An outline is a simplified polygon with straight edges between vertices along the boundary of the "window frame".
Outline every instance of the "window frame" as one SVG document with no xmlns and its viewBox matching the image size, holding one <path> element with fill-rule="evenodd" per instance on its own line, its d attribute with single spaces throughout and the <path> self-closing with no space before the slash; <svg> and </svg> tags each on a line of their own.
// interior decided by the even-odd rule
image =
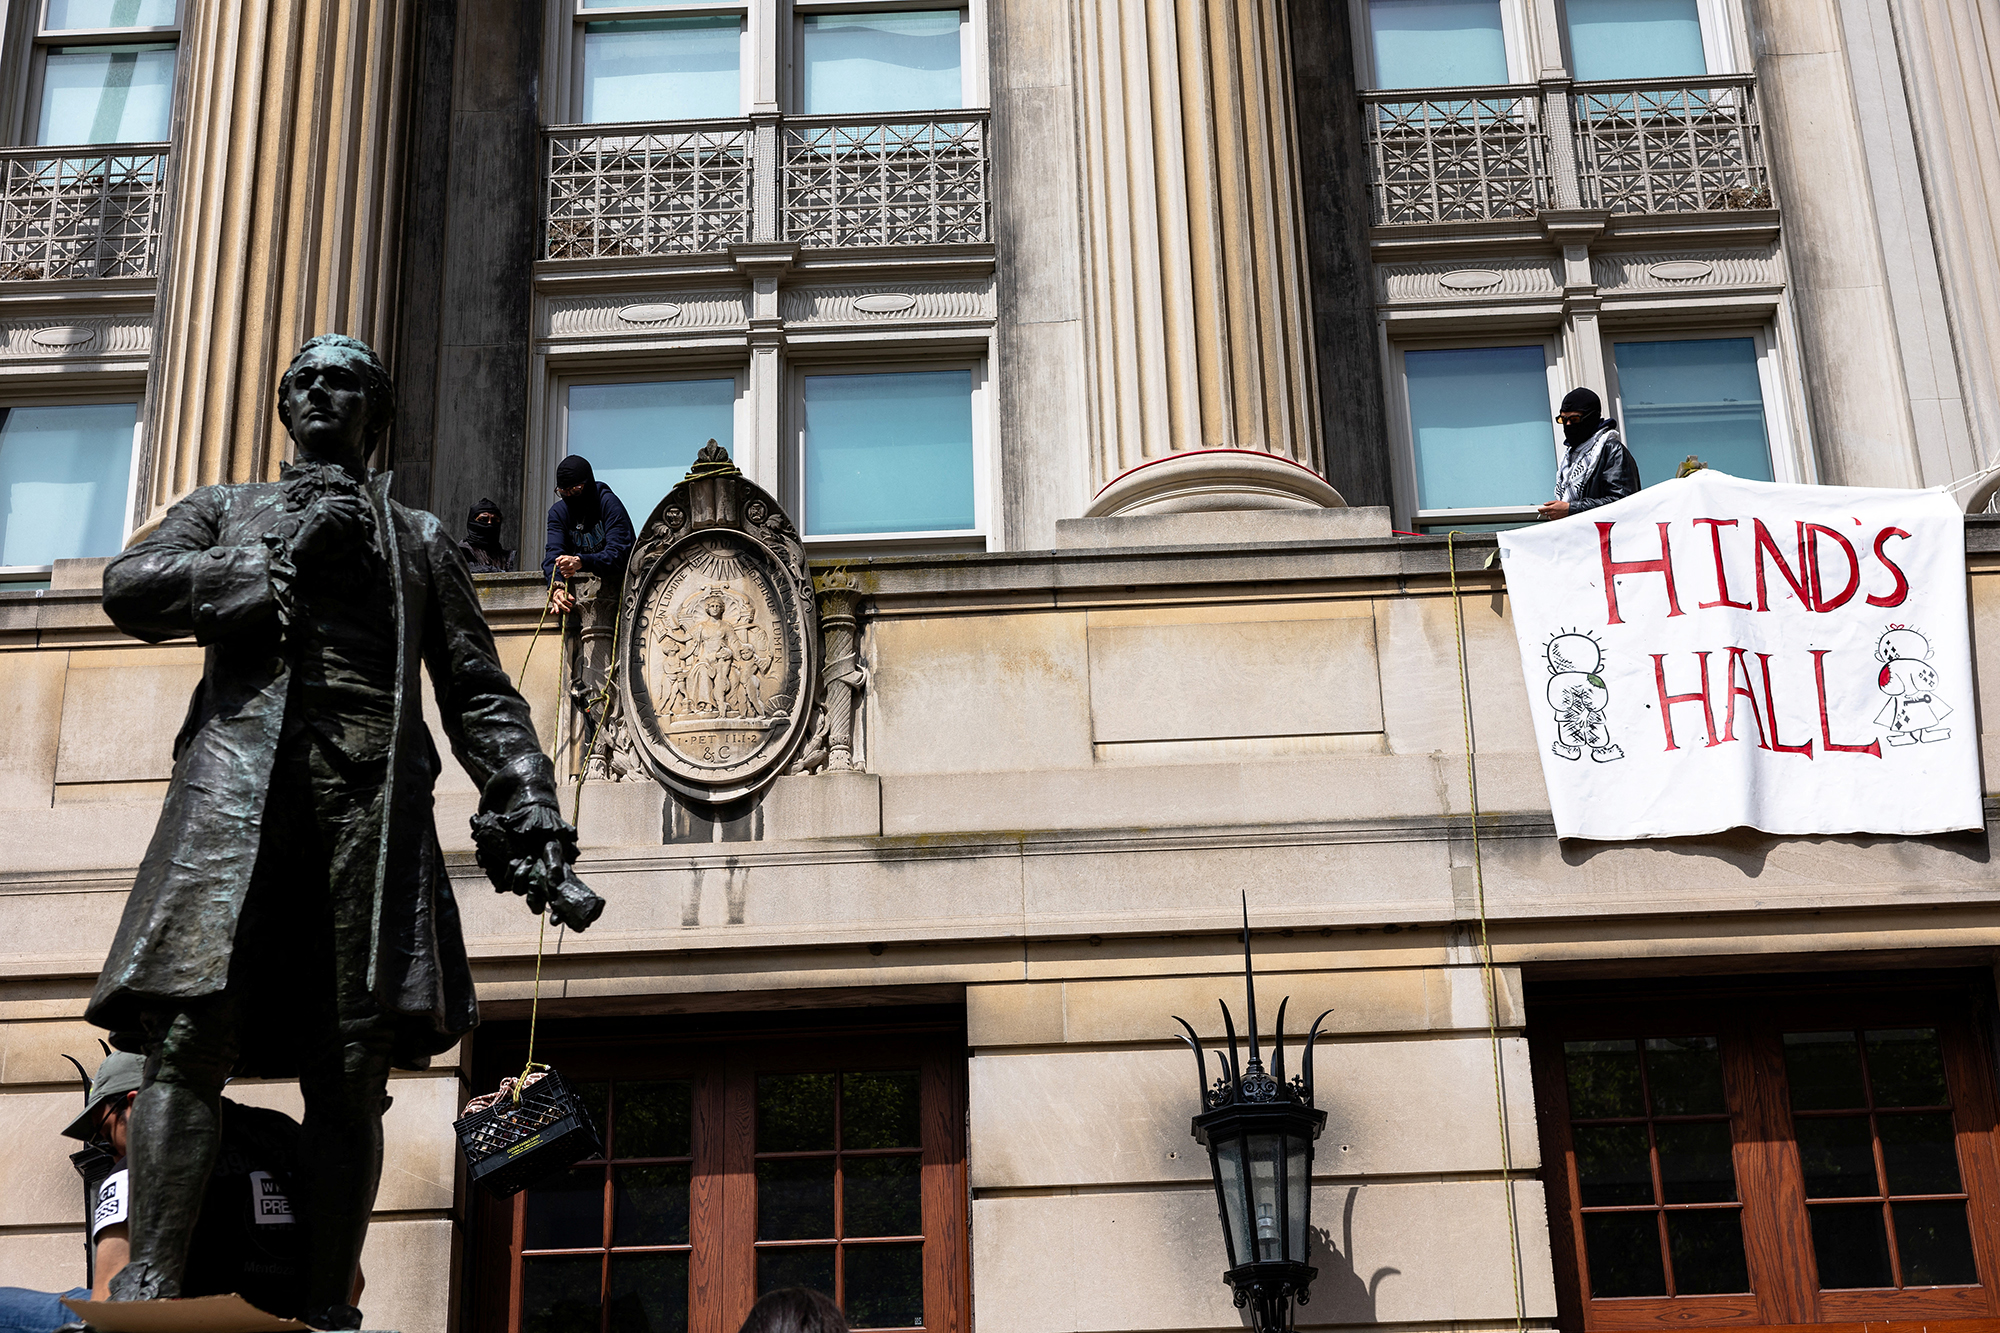
<svg viewBox="0 0 2000 1333">
<path fill-rule="evenodd" d="M 16 407 L 87 406 L 131 403 L 135 410 L 132 445 L 121 512 L 120 544 L 130 543 L 135 527 L 135 511 L 145 443 L 144 376 L 108 374 L 91 382 L 78 384 L 41 384 L 12 391 L 0 387 L 0 424 L 4 424 L 4 412 Z M 51 581 L 54 564 L 0 566 L 0 592 L 28 590 Z"/>
<path fill-rule="evenodd" d="M 49 49 L 53 47 L 152 44 L 171 44 L 175 51 L 172 101 L 177 103 L 183 74 L 185 10 L 195 0 L 177 0 L 175 25 L 101 29 L 50 29 L 45 26 L 49 0 L 33 0 L 16 24 L 10 22 L 7 38 L 19 40 L 21 54 L 10 72 L 16 83 L 9 112 L 10 143 L 22 147 L 41 147 L 31 141 L 39 132 L 39 107 Z M 102 145 L 46 145 L 51 153 L 87 152 Z M 135 143 L 168 142 L 164 139 L 128 141 Z M 170 110 L 169 140 L 172 131 Z"/>
<path fill-rule="evenodd" d="M 991 416 L 993 400 L 989 354 L 923 344 L 898 357 L 887 349 L 846 346 L 829 349 L 843 355 L 788 358 L 784 368 L 780 422 L 780 501 L 791 514 L 809 556 L 909 549 L 986 549 L 995 527 L 993 512 L 994 483 Z M 813 535 L 806 529 L 804 380 L 807 376 L 959 370 L 971 372 L 971 405 L 974 527 L 967 529 L 914 530 L 883 533 Z"/>
<path fill-rule="evenodd" d="M 559 55 L 554 68 L 561 73 L 547 105 L 564 107 L 567 118 L 563 124 L 617 124 L 654 122 L 584 122 L 582 116 L 584 43 L 583 30 L 587 23 L 661 18 L 739 16 L 743 19 L 739 39 L 739 94 L 737 110 L 727 116 L 700 119 L 717 121 L 743 118 L 751 113 L 756 97 L 759 39 L 766 7 L 751 0 L 714 0 L 708 3 L 643 3 L 585 9 L 583 0 L 557 0 Z"/>
<path fill-rule="evenodd" d="M 1562 457 L 1553 417 L 1565 391 L 1568 352 L 1561 333 L 1482 333 L 1470 328 L 1464 334 L 1398 338 L 1390 343 L 1387 370 L 1392 385 L 1387 401 L 1391 435 L 1399 444 L 1393 480 L 1397 513 L 1406 516 L 1411 529 L 1457 523 L 1485 524 L 1533 521 L 1539 501 L 1524 506 L 1506 505 L 1421 510 L 1413 419 L 1404 357 L 1410 351 L 1461 350 L 1529 346 L 1543 348 L 1549 401 L 1547 416 L 1551 458 L 1559 465 Z"/>
<path fill-rule="evenodd" d="M 1536 51 L 1535 32 L 1538 7 L 1549 0 L 1499 0 L 1503 40 L 1507 63 L 1506 85 L 1532 84 L 1536 77 Z M 1353 53 L 1358 90 L 1363 92 L 1400 90 L 1382 90 L 1377 80 L 1370 0 L 1347 0 L 1350 32 L 1356 35 Z M 1497 85 L 1440 85 L 1445 86 L 1501 86 Z"/>
<path fill-rule="evenodd" d="M 1606 329 L 1600 325 L 1607 414 L 1617 417 L 1623 430 L 1626 420 L 1614 347 L 1621 342 L 1662 342 L 1752 338 L 1773 483 L 1806 484 L 1810 478 L 1801 464 L 1800 451 L 1793 434 L 1780 348 L 1769 321 L 1754 323 L 1677 324 L 1662 328 L 1622 322 Z M 1648 486 L 1663 478 L 1645 478 L 1641 481 Z"/>
<path fill-rule="evenodd" d="M 1561 1325 L 1590 1333 L 1620 1333 L 1666 1326 L 1737 1327 L 1922 1320 L 1937 1333 L 1949 1333 L 1956 1321 L 2000 1316 L 2000 1156 L 1995 1156 L 1996 1096 L 1990 1021 L 1993 982 L 1958 973 L 1738 980 L 1707 984 L 1667 983 L 1529 988 L 1527 1025 Z M 1820 1291 L 1781 1046 L 1782 1032 L 1935 1026 L 1943 1048 L 1961 1175 L 1980 1286 Z M 1588 1297 L 1562 1043 L 1580 1039 L 1696 1035 L 1718 1037 L 1751 1289 L 1748 1295 L 1600 1298 Z"/>
<path fill-rule="evenodd" d="M 759 1032 L 725 1031 L 669 1036 L 651 1023 L 652 1035 L 608 1034 L 600 1021 L 592 1035 L 550 1039 L 548 1024 L 538 1047 L 570 1082 L 683 1078 L 694 1079 L 694 1166 L 690 1188 L 690 1333 L 734 1333 L 756 1300 L 755 1249 L 755 1085 L 758 1072 L 847 1072 L 918 1067 L 921 1083 L 925 1333 L 966 1333 L 970 1328 L 969 1192 L 966 1165 L 967 1100 L 962 1022 L 889 1020 L 813 1030 L 801 1025 Z M 463 1327 L 516 1332 L 519 1328 L 519 1254 L 526 1195 L 500 1200 L 471 1190 Z M 478 1063 L 481 1088 L 518 1069 L 524 1055 L 525 1023 L 482 1040 Z M 693 1302 L 699 1290 L 716 1294 L 704 1307 Z"/>
<path fill-rule="evenodd" d="M 575 386 L 731 379 L 735 386 L 732 419 L 734 438 L 729 447 L 732 458 L 748 473 L 746 441 L 756 425 L 749 366 L 739 355 L 722 361 L 676 360 L 670 365 L 578 367 L 554 372 L 548 377 L 549 393 L 542 449 L 531 467 L 531 482 L 539 499 L 523 507 L 523 530 L 537 541 L 545 539 L 547 510 L 553 503 L 556 468 L 568 454 L 570 433 L 569 392 Z M 635 531 L 641 529 L 651 514 L 630 512 Z M 541 546 L 536 546 L 535 568 L 539 568 Z M 521 559 L 521 568 L 531 567 Z"/>
<path fill-rule="evenodd" d="M 1737 20 L 1735 8 L 1728 0 L 1696 0 L 1706 76 L 1723 76 L 1751 72 L 1740 39 L 1741 27 Z M 1539 0 L 1554 7 L 1554 31 L 1558 36 L 1563 70 L 1574 72 L 1575 64 L 1566 0 Z M 1611 85 L 1647 82 L 1641 78 L 1599 81 Z"/>
<path fill-rule="evenodd" d="M 897 112 L 840 113 L 815 113 L 804 110 L 804 27 L 807 16 L 820 14 L 916 12 L 956 9 L 960 14 L 959 42 L 961 83 L 960 106 L 952 109 L 969 110 L 985 109 L 988 98 L 983 38 L 984 0 L 789 0 L 785 48 L 780 54 L 781 107 L 786 115 L 809 118 L 832 115 L 855 114 L 872 117 L 894 117 Z M 915 115 L 935 114 L 930 112 L 911 112 Z"/>
</svg>

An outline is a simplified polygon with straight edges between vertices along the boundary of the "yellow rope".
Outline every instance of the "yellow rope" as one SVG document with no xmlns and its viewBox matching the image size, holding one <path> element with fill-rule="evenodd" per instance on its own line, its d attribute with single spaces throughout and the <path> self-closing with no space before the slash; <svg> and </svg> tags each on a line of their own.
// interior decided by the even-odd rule
<svg viewBox="0 0 2000 1333">
<path fill-rule="evenodd" d="M 531 1019 L 526 1058 L 522 1072 L 513 1092 L 513 1101 L 520 1102 L 522 1088 L 530 1074 L 536 1067 L 533 1057 L 538 1018 L 539 992 L 543 960 L 543 949 L 546 931 L 547 915 L 545 911 L 538 916 L 539 923 L 534 984 L 531 1002 Z"/>
<path fill-rule="evenodd" d="M 538 915 L 538 938 L 531 1006 L 530 1030 L 525 1063 L 511 1095 L 516 1104 L 520 1101 L 522 1088 L 532 1071 L 538 1067 L 533 1058 L 538 1021 L 539 993 L 545 950 L 547 915 L 546 910 Z M 519 681 L 520 687 L 525 688 L 532 655 L 547 622 L 557 589 L 556 584 L 551 581 L 540 617 L 524 658 Z M 557 682 L 556 721 L 551 735 L 559 739 L 563 697 L 564 660 L 559 657 Z M 552 754 L 556 742 L 552 740 Z"/>
<path fill-rule="evenodd" d="M 1525 1329 L 1525 1309 L 1519 1245 L 1519 1229 L 1512 1173 L 1511 1134 L 1505 1105 L 1501 1044 L 1498 1029 L 1497 973 L 1488 929 L 1478 822 L 1479 812 L 1462 600 L 1456 574 L 1454 538 L 1462 532 L 1454 529 L 1446 534 L 1465 745 L 1476 893 L 1494 1079 L 1496 1110 L 1503 1157 L 1503 1185 L 1506 1195 L 1511 1273 L 1518 1331 Z"/>
</svg>

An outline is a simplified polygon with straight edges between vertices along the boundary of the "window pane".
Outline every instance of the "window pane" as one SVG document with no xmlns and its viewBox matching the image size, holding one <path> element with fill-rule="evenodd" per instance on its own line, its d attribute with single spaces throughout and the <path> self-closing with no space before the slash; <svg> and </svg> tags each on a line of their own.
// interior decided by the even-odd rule
<svg viewBox="0 0 2000 1333">
<path fill-rule="evenodd" d="M 1645 1042 L 1648 1083 L 1654 1115 L 1679 1115 L 1721 1113 L 1726 1110 L 1723 1094 L 1721 1061 L 1715 1037 L 1689 1037 L 1685 1038 L 1650 1038 Z"/>
<path fill-rule="evenodd" d="M 758 1121 L 756 1150 L 762 1152 L 830 1151 L 835 1148 L 835 1074 L 796 1074 L 792 1075 L 763 1075 L 758 1078 Z"/>
<path fill-rule="evenodd" d="M 0 517 L 0 565 L 47 565 L 57 559 L 114 555 L 121 549 L 136 416 L 135 403 L 16 407 L 5 411 L 0 430 L 0 491 L 6 506 Z"/>
<path fill-rule="evenodd" d="M 1808 1198 L 1826 1198 L 1871 1196 L 1879 1193 L 1868 1120 L 1865 1116 L 1795 1119 L 1794 1127 Z"/>
<path fill-rule="evenodd" d="M 601 1304 L 602 1259 L 597 1256 L 526 1258 L 522 1265 L 522 1333 L 599 1333 Z"/>
<path fill-rule="evenodd" d="M 921 1158 L 913 1155 L 880 1158 L 850 1157 L 843 1159 L 843 1235 L 855 1237 L 922 1235 L 921 1190 Z"/>
<path fill-rule="evenodd" d="M 1877 1120 L 1889 1190 L 1893 1194 L 1956 1194 L 1961 1188 L 1952 1118 L 1948 1112 L 1916 1115 L 1883 1115 Z"/>
<path fill-rule="evenodd" d="M 1696 0 L 1566 0 L 1574 77 L 1580 80 L 1663 78 L 1707 74 Z"/>
<path fill-rule="evenodd" d="M 1737 1198 L 1731 1153 L 1731 1132 L 1726 1122 L 1698 1122 L 1694 1123 L 1656 1123 L 1653 1130 L 1659 1158 L 1664 1203 L 1733 1202 Z"/>
<path fill-rule="evenodd" d="M 684 1081 L 618 1084 L 618 1112 L 612 1153 L 619 1158 L 677 1157 L 691 1155 L 692 1082 Z M 635 516 L 635 524 L 644 521 L 644 515 Z"/>
<path fill-rule="evenodd" d="M 595 478 L 611 487 L 628 509 L 636 530 L 643 525 L 660 500 L 683 479 L 699 451 L 711 437 L 733 453 L 735 381 L 731 379 L 570 386 L 566 451 L 589 459 Z"/>
<path fill-rule="evenodd" d="M 172 26 L 176 20 L 176 0 L 48 0 L 45 29 L 50 31 L 134 27 Z"/>
<path fill-rule="evenodd" d="M 1540 504 L 1553 494 L 1555 475 L 1552 416 L 1543 348 L 1537 346 L 1411 351 L 1404 356 L 1421 509 Z"/>
<path fill-rule="evenodd" d="M 960 42 L 961 10 L 811 15 L 803 19 L 803 108 L 809 115 L 953 108 L 963 105 Z"/>
<path fill-rule="evenodd" d="M 1866 1106 L 1857 1046 L 1852 1032 L 1790 1033 L 1783 1038 L 1791 1104 L 1794 1109 L 1852 1109 Z"/>
<path fill-rule="evenodd" d="M 1634 1213 L 1586 1214 L 1583 1221 L 1591 1297 L 1602 1298 L 1666 1295 L 1666 1291 L 1657 1226 L 1658 1214 L 1650 1211 Z"/>
<path fill-rule="evenodd" d="M 1619 1125 L 1611 1126 L 1577 1126 L 1572 1133 L 1582 1203 L 1584 1207 L 1655 1203 L 1645 1126 L 1641 1125 Z"/>
<path fill-rule="evenodd" d="M 914 1245 L 875 1245 L 848 1247 L 844 1253 L 846 1288 L 845 1311 L 852 1329 L 920 1327 L 923 1321 L 922 1246 Z"/>
<path fill-rule="evenodd" d="M 757 1238 L 761 1240 L 785 1240 L 833 1238 L 835 1161 L 831 1156 L 822 1158 L 765 1160 L 757 1163 Z"/>
<path fill-rule="evenodd" d="M 742 20 L 734 15 L 595 22 L 584 25 L 582 121 L 591 123 L 734 117 L 740 112 L 739 71 Z"/>
<path fill-rule="evenodd" d="M 1750 1290 L 1738 1209 L 1668 1212 L 1667 1221 L 1676 1295 L 1738 1293 Z"/>
<path fill-rule="evenodd" d="M 688 1328 L 688 1255 L 683 1253 L 612 1256 L 609 1269 L 609 1326 L 611 1333 L 681 1333 Z"/>
<path fill-rule="evenodd" d="M 602 1246 L 603 1242 L 604 1172 L 602 1166 L 572 1171 L 526 1190 L 523 1247 L 528 1250 L 567 1249 Z"/>
<path fill-rule="evenodd" d="M 819 535 L 964 530 L 975 526 L 970 372 L 964 370 L 809 376 L 804 380 L 806 532 Z"/>
<path fill-rule="evenodd" d="M 834 1266 L 835 1248 L 829 1246 L 764 1248 L 757 1251 L 758 1291 L 760 1295 L 782 1287 L 801 1286 L 811 1288 L 831 1296 L 835 1289 Z"/>
<path fill-rule="evenodd" d="M 1865 1033 L 1870 1081 L 1876 1106 L 1944 1105 L 1949 1103 L 1941 1054 L 1935 1029 L 1919 1029 L 1872 1031 Z"/>
<path fill-rule="evenodd" d="M 918 1075 L 915 1071 L 845 1074 L 841 1146 L 845 1149 L 869 1149 L 920 1146 Z"/>
<path fill-rule="evenodd" d="M 1506 84 L 1508 71 L 1499 0 L 1370 0 L 1369 11 L 1375 66 L 1375 87 L 1386 89 Z"/>
<path fill-rule="evenodd" d="M 614 1204 L 613 1245 L 686 1245 L 689 1239 L 689 1213 L 690 1165 L 679 1164 L 613 1168 Z"/>
<path fill-rule="evenodd" d="M 1812 1207 L 1810 1211 L 1819 1283 L 1821 1289 L 1845 1289 L 1891 1286 L 1892 1280 L 1881 1206 L 1874 1203 Z"/>
<path fill-rule="evenodd" d="M 46 57 L 36 143 L 58 145 L 163 141 L 169 138 L 176 47 L 170 44 L 49 48 Z"/>
<path fill-rule="evenodd" d="M 1979 1281 L 1967 1224 L 1966 1205 L 1959 1202 L 1897 1203 L 1893 1207 L 1903 1286 L 1975 1284 Z"/>
<path fill-rule="evenodd" d="M 1569 1041 L 1564 1044 L 1566 1074 L 1572 1119 L 1589 1119 L 1644 1115 L 1637 1041 L 1627 1040 Z"/>
<path fill-rule="evenodd" d="M 1728 338 L 1614 344 L 1625 439 L 1637 462 L 1642 480 L 1654 482 L 1673 477 L 1686 457 L 1694 454 L 1719 472 L 1750 479 L 1771 481 L 1770 454 L 1753 338 Z"/>
</svg>

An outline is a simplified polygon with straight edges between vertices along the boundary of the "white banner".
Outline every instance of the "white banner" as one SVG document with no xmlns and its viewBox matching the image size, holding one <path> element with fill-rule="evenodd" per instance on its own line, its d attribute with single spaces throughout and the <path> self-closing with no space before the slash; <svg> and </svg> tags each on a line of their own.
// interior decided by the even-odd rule
<svg viewBox="0 0 2000 1333">
<path fill-rule="evenodd" d="M 1983 826 L 1961 512 L 1944 492 L 1770 484 L 1702 471 L 1569 518 L 1501 534 L 1498 539 L 1558 836 L 1616 839 L 1705 834 L 1745 825 L 1780 835 L 1861 832 L 1924 834 Z"/>
</svg>

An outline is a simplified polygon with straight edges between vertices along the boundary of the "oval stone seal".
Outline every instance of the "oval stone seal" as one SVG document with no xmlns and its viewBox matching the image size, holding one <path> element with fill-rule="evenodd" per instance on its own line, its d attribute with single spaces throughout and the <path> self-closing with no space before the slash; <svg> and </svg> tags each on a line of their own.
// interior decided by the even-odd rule
<svg viewBox="0 0 2000 1333">
<path fill-rule="evenodd" d="M 651 776 L 703 813 L 753 797 L 790 764 L 804 741 L 818 693 L 818 616 L 797 532 L 774 498 L 743 476 L 720 446 L 711 439 L 684 480 L 661 501 L 642 528 L 628 569 L 620 630 L 620 695 L 636 755 Z"/>
</svg>

